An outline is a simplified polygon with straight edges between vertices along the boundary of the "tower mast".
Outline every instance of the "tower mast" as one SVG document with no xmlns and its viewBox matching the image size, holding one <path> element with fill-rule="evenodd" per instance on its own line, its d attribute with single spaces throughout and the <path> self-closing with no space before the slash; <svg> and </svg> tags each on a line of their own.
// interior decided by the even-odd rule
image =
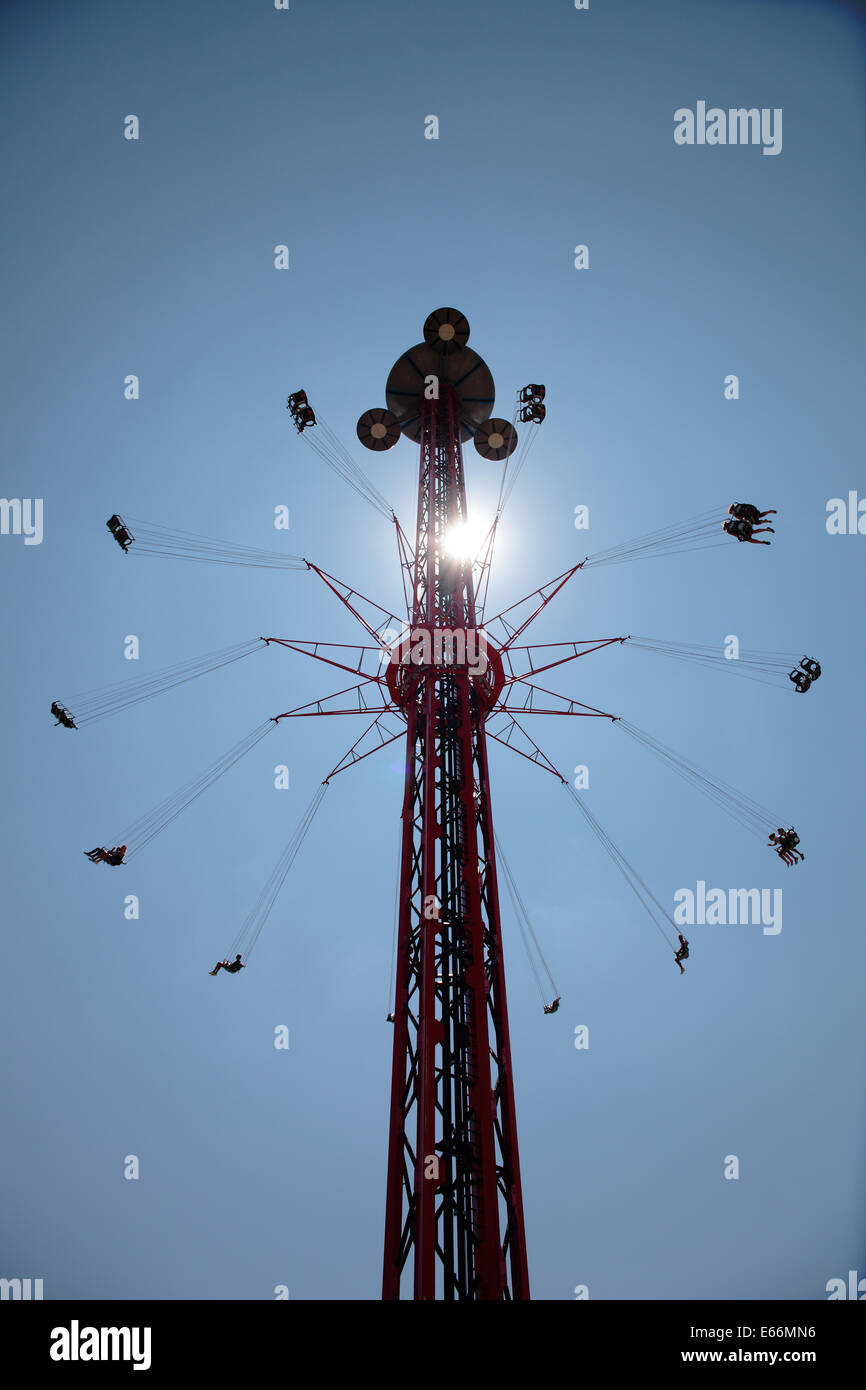
<svg viewBox="0 0 866 1390">
<path fill-rule="evenodd" d="M 410 632 L 392 649 L 387 678 L 392 697 L 407 718 L 383 1288 L 383 1299 L 529 1299 L 529 1291 L 485 726 L 505 679 L 499 654 L 478 625 L 471 558 L 454 553 L 450 541 L 468 519 L 462 443 L 488 418 L 493 402 L 493 381 L 483 360 L 465 346 L 469 325 L 456 310 L 438 310 L 425 323 L 425 342 L 398 359 L 386 389 L 388 415 L 421 445 Z"/>
</svg>

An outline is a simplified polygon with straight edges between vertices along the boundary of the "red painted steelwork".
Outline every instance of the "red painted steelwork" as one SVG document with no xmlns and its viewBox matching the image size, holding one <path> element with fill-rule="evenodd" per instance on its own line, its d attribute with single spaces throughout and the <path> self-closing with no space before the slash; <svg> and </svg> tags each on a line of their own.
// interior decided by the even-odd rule
<svg viewBox="0 0 866 1390">
<path fill-rule="evenodd" d="M 391 698 L 408 719 L 404 798 L 383 1292 L 386 1300 L 408 1295 L 417 1299 L 476 1300 L 529 1299 L 529 1290 L 484 721 L 502 692 L 505 679 L 500 651 L 487 640 L 483 673 L 466 660 L 441 659 L 389 661 L 385 673 Z M 457 393 L 442 384 L 438 400 L 423 401 L 417 526 L 410 632 L 418 635 L 419 649 L 439 631 L 478 633 L 471 563 L 448 555 L 447 532 L 467 519 Z"/>
</svg>

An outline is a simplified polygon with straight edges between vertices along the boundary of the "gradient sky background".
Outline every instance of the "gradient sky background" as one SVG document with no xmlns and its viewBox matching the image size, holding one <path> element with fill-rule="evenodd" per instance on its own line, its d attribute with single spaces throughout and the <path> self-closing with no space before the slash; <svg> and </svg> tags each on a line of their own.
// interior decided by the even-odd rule
<svg viewBox="0 0 866 1390">
<path fill-rule="evenodd" d="M 390 607 L 401 593 L 392 534 L 291 431 L 284 398 L 300 385 L 413 529 L 418 450 L 405 440 L 384 457 L 365 453 L 353 435 L 359 413 L 383 402 L 386 373 L 440 304 L 462 309 L 496 380 L 499 415 L 526 380 L 546 383 L 549 414 L 504 518 L 491 613 L 592 552 L 735 498 L 779 509 L 773 547 L 725 547 L 580 574 L 534 628 L 537 642 L 628 633 L 818 655 L 826 674 L 808 697 L 615 647 L 549 676 L 553 688 L 626 717 L 791 817 L 807 857 L 796 873 L 606 722 L 536 719 L 532 731 L 559 767 L 590 766 L 589 805 L 666 905 L 680 886 L 784 887 L 783 930 L 695 926 L 685 978 L 555 780 L 493 746 L 493 803 L 499 832 L 564 999 L 557 1016 L 543 1017 L 507 898 L 502 901 L 532 1295 L 567 1300 L 582 1283 L 594 1298 L 824 1298 L 827 1280 L 866 1268 L 863 981 L 863 537 L 826 534 L 826 500 L 866 486 L 863 458 L 866 30 L 847 6 L 812 3 L 551 3 L 300 3 L 281 14 L 266 2 L 5 5 L 2 97 L 5 188 L 4 496 L 45 498 L 43 545 L 2 536 L 5 996 L 2 1276 L 43 1277 L 46 1298 L 229 1298 L 368 1299 L 380 1292 L 391 1037 L 387 1011 L 402 761 L 392 748 L 335 780 L 246 973 L 209 979 L 320 780 L 362 729 L 359 719 L 284 724 L 125 870 L 95 869 L 83 858 L 270 715 L 349 684 L 338 672 L 277 648 L 77 734 L 51 728 L 49 702 L 262 634 L 356 641 L 352 620 L 312 576 L 122 557 L 104 528 L 112 510 L 311 558 Z M 672 112 L 695 103 L 784 108 L 783 149 L 676 147 Z M 489 510 L 499 478 L 469 447 L 472 503 Z M 271 527 L 278 503 L 292 509 L 288 536 Z M 726 373 L 740 374 L 741 400 L 722 398 Z M 273 767 L 290 765 L 291 790 L 273 790 Z M 590 245 L 591 269 L 573 269 L 574 244 Z M 140 1156 L 141 1180 L 123 1180 L 124 1155 Z M 142 399 L 124 401 L 123 378 L 138 373 Z M 122 659 L 128 633 L 142 642 L 137 666 Z M 572 527 L 578 503 L 590 506 L 590 534 Z M 122 138 L 128 112 L 142 120 L 137 144 Z M 739 1155 L 740 1181 L 723 1180 L 725 1155 Z M 286 242 L 292 267 L 273 269 L 273 246 Z M 123 895 L 135 892 L 142 918 L 125 921 Z M 290 1027 L 290 1051 L 274 1051 L 276 1025 Z M 575 1025 L 589 1025 L 590 1050 L 574 1050 Z M 428 113 L 440 116 L 440 140 L 423 139 Z"/>
</svg>

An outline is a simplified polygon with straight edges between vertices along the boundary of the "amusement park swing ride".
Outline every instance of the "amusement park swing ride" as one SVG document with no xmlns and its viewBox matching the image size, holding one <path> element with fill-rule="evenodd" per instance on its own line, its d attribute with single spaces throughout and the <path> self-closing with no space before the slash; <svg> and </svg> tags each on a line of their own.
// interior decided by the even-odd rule
<svg viewBox="0 0 866 1390">
<path fill-rule="evenodd" d="M 249 960 L 332 779 L 397 740 L 405 740 L 394 1002 L 388 1018 L 393 1034 L 382 1295 L 383 1299 L 524 1300 L 530 1298 L 499 898 L 500 871 L 522 929 L 535 934 L 493 825 L 488 748 L 492 739 L 557 779 L 615 863 L 683 970 L 689 947 L 662 904 L 525 727 L 536 714 L 608 720 L 653 753 L 750 831 L 769 835 L 768 845 L 791 867 L 803 858 L 796 830 L 758 803 L 620 718 L 535 684 L 543 674 L 606 647 L 626 644 L 683 661 L 721 667 L 804 694 L 822 673 L 813 657 L 745 651 L 732 663 L 712 648 L 624 635 L 535 645 L 520 639 L 580 570 L 736 541 L 756 543 L 772 514 L 738 502 L 585 558 L 490 617 L 488 591 L 499 519 L 545 417 L 545 387 L 534 383 L 517 392 L 510 420 L 494 416 L 494 380 L 484 360 L 468 346 L 469 324 L 461 312 L 445 307 L 427 316 L 422 342 L 400 355 L 387 378 L 384 408 L 368 409 L 358 419 L 357 438 L 374 454 L 392 448 L 403 435 L 420 449 L 414 544 L 386 500 L 299 389 L 287 400 L 291 418 L 302 439 L 394 528 L 402 582 L 403 610 L 397 615 L 308 559 L 246 547 L 113 514 L 107 528 L 124 553 L 312 572 L 365 632 L 363 646 L 264 636 L 50 708 L 58 725 L 75 730 L 275 644 L 355 678 L 345 689 L 266 719 L 201 773 L 131 825 L 116 843 L 86 851 L 91 861 L 117 867 L 133 857 L 283 720 L 351 714 L 364 716 L 367 726 L 319 786 L 218 970 L 236 974 Z M 470 439 L 483 460 L 503 466 L 495 519 L 475 554 L 467 549 L 470 532 L 463 447 Z M 560 1001 L 548 969 L 553 994 L 543 1001 L 545 1014 L 556 1013 Z"/>
</svg>

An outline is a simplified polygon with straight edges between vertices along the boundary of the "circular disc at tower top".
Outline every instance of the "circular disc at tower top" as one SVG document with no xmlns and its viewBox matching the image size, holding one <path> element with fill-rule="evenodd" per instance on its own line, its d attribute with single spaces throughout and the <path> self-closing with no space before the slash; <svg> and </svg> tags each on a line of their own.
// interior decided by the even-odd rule
<svg viewBox="0 0 866 1390">
<path fill-rule="evenodd" d="M 470 332 L 469 323 L 463 314 L 453 308 L 445 307 L 432 312 L 425 321 L 423 332 L 426 343 L 435 347 L 445 353 L 450 353 L 466 346 Z"/>
<path fill-rule="evenodd" d="M 509 456 L 513 451 L 518 441 L 518 434 L 509 421 L 499 418 L 490 418 L 480 425 L 476 431 L 474 441 L 476 449 L 485 459 L 499 461 Z"/>
<path fill-rule="evenodd" d="M 394 446 L 400 437 L 400 426 L 396 417 L 389 409 L 373 408 L 363 413 L 358 420 L 356 428 L 358 438 L 364 446 L 374 451 L 384 451 Z"/>
<path fill-rule="evenodd" d="M 421 415 L 426 379 L 432 377 L 454 389 L 460 398 L 461 439 L 465 441 L 473 436 L 479 426 L 488 419 L 495 402 L 495 393 L 492 375 L 484 360 L 469 347 L 456 348 L 444 357 L 437 347 L 422 342 L 402 355 L 391 370 L 386 383 L 386 401 L 404 433 L 416 443 L 421 439 Z"/>
</svg>

